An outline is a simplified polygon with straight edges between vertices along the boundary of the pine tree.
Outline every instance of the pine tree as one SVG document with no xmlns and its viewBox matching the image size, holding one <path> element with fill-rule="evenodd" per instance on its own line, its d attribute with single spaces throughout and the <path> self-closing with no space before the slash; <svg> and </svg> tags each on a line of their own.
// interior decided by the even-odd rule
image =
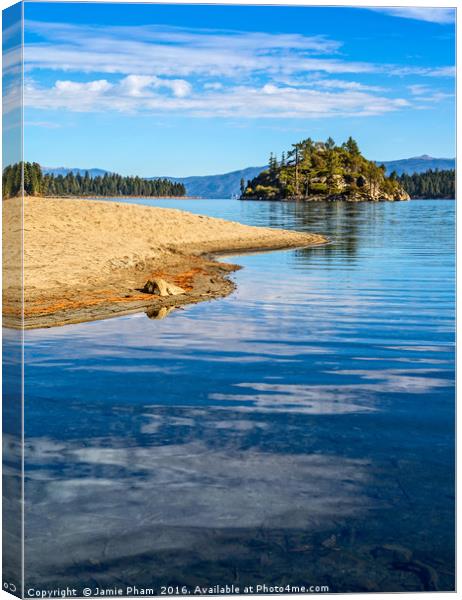
<svg viewBox="0 0 462 600">
<path fill-rule="evenodd" d="M 24 171 L 24 192 L 29 195 L 36 196 L 42 195 L 49 196 L 92 196 L 96 195 L 117 197 L 122 195 L 161 196 L 184 196 L 186 192 L 185 185 L 178 183 L 174 183 L 167 179 L 147 180 L 137 177 L 123 177 L 118 174 L 107 174 L 93 178 L 86 171 L 83 179 L 80 174 L 68 173 L 64 176 L 43 175 L 39 164 L 26 162 L 7 166 L 3 172 L 3 197 L 7 198 L 19 195 L 22 189 L 23 173 Z"/>
<path fill-rule="evenodd" d="M 330 137 L 324 142 L 315 142 L 309 138 L 293 145 L 287 154 L 287 160 L 283 153 L 279 164 L 274 159 L 274 154 L 271 155 L 269 168 L 249 182 L 243 195 L 244 198 L 278 199 L 305 199 L 322 197 L 367 200 L 384 198 L 395 199 L 403 199 L 403 189 L 401 183 L 395 176 L 391 178 L 386 176 L 385 168 L 365 159 L 361 154 L 355 140 L 351 137 L 340 146 Z"/>
<path fill-rule="evenodd" d="M 421 173 L 415 173 L 411 175 L 403 174 L 396 178 L 399 182 L 409 194 L 413 198 L 455 198 L 455 170 L 450 170 L 431 170 Z"/>
<path fill-rule="evenodd" d="M 356 141 L 350 136 L 346 142 L 344 143 L 342 147 L 352 156 L 359 156 L 360 152 L 359 147 Z"/>
</svg>

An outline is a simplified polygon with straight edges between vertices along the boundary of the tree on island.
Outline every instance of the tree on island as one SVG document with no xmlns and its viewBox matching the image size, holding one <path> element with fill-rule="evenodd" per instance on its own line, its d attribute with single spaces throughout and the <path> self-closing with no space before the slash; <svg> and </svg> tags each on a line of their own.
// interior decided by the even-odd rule
<svg viewBox="0 0 462 600">
<path fill-rule="evenodd" d="M 373 161 L 369 161 L 361 155 L 357 142 L 351 137 L 339 147 L 330 136 L 325 142 L 319 141 L 315 142 L 308 138 L 292 145 L 286 156 L 284 153 L 279 164 L 275 154 L 271 153 L 269 167 L 249 182 L 241 196 L 242 199 L 291 199 L 298 200 L 321 199 L 371 200 L 387 199 L 394 200 L 409 199 L 399 180 L 386 177 L 384 166 L 377 166 Z"/>
</svg>

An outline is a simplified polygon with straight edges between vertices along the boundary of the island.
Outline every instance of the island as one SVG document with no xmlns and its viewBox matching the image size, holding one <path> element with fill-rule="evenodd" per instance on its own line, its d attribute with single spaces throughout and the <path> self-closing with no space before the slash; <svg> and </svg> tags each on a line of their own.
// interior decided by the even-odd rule
<svg viewBox="0 0 462 600">
<path fill-rule="evenodd" d="M 248 226 L 235 222 L 194 214 L 181 210 L 147 206 L 122 202 L 25 196 L 3 200 L 4 271 L 3 302 L 4 325 L 13 328 L 47 327 L 100 319 L 144 310 L 150 318 L 163 318 L 175 307 L 225 296 L 234 290 L 234 284 L 229 278 L 230 273 L 238 269 L 237 265 L 216 260 L 216 254 L 314 246 L 328 241 L 322 235 L 269 228 Z M 16 233 L 24 230 L 24 250 Z"/>
<path fill-rule="evenodd" d="M 340 146 L 336 145 L 331 136 L 325 142 L 315 141 L 309 138 L 293 145 L 287 154 L 283 152 L 279 160 L 271 153 L 268 168 L 247 183 L 241 182 L 241 200 L 286 200 L 305 201 L 340 200 L 353 202 L 364 201 L 390 201 L 409 200 L 410 196 L 401 185 L 396 175 L 386 176 L 386 167 L 366 159 L 360 152 L 357 142 L 351 137 Z"/>
</svg>

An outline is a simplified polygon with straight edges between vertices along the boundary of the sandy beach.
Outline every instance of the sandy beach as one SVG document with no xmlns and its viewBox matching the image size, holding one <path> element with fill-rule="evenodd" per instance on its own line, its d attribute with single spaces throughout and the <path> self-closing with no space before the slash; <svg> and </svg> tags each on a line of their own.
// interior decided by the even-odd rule
<svg viewBox="0 0 462 600">
<path fill-rule="evenodd" d="M 240 267 L 215 260 L 213 254 L 309 246 L 325 243 L 326 239 L 320 235 L 247 226 L 237 223 L 176 210 L 115 202 L 33 197 L 24 200 L 24 327 L 29 328 L 53 326 L 105 318 L 144 310 L 153 318 L 162 318 L 175 306 L 207 300 L 229 294 L 235 288 L 227 275 Z M 4 283 L 3 300 L 4 326 L 20 327 L 21 310 L 20 279 L 21 248 L 9 242 L 4 249 Z M 18 198 L 4 201 L 3 231 L 6 239 L 21 228 Z M 160 278 L 185 290 L 179 295 L 163 297 L 141 291 L 150 278 Z"/>
</svg>

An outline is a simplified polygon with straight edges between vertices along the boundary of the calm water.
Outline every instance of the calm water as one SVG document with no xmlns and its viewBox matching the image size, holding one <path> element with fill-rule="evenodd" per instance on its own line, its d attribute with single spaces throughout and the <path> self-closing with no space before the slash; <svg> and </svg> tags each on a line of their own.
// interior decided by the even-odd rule
<svg viewBox="0 0 462 600">
<path fill-rule="evenodd" d="M 144 314 L 53 329 L 26 332 L 26 583 L 37 587 L 133 585 L 216 585 L 328 585 L 333 592 L 453 589 L 454 349 L 454 201 L 365 204 L 307 204 L 168 200 L 155 203 L 253 224 L 320 232 L 329 235 L 332 244 L 321 248 L 254 254 L 225 259 L 245 266 L 234 275 L 238 288 L 230 297 L 174 311 L 164 320 L 151 320 Z"/>
</svg>

